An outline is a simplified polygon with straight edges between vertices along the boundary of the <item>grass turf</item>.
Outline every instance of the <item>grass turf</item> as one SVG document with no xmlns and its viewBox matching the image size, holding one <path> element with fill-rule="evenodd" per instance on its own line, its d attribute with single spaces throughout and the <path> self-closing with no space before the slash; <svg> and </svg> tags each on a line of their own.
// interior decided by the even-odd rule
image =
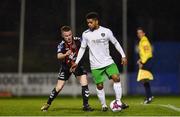
<svg viewBox="0 0 180 117">
<path fill-rule="evenodd" d="M 89 101 L 90 105 L 96 110 L 92 112 L 83 112 L 82 109 L 82 102 L 81 97 L 76 98 L 70 97 L 62 97 L 60 96 L 55 99 L 53 103 L 47 112 L 41 112 L 40 109 L 42 105 L 46 102 L 47 98 L 48 97 L 22 97 L 4 98 L 0 98 L 0 115 L 17 116 L 23 116 L 21 115 L 28 116 L 134 116 L 161 116 L 159 115 L 166 116 L 180 116 L 180 101 L 178 96 L 156 96 L 152 104 L 146 105 L 141 104 L 142 100 L 143 102 L 143 97 L 135 96 L 131 96 L 125 97 L 124 96 L 123 101 L 129 104 L 130 108 L 123 110 L 120 112 L 111 112 L 110 110 L 106 112 L 101 112 L 101 107 L 99 102 L 96 96 L 95 97 L 91 97 Z M 108 97 L 106 99 L 108 105 L 113 99 L 113 97 Z M 174 107 L 173 108 L 169 108 L 168 104 L 169 104 Z M 164 107 L 160 105 L 167 105 L 167 107 Z"/>
</svg>

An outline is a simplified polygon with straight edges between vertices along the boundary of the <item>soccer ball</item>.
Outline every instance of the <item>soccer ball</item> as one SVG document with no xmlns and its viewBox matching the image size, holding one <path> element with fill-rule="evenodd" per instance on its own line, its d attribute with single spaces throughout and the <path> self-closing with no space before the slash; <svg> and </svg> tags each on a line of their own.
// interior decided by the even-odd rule
<svg viewBox="0 0 180 117">
<path fill-rule="evenodd" d="M 121 105 L 117 100 L 112 100 L 114 101 L 111 101 L 110 105 L 110 109 L 114 112 L 118 112 L 122 110 Z"/>
</svg>

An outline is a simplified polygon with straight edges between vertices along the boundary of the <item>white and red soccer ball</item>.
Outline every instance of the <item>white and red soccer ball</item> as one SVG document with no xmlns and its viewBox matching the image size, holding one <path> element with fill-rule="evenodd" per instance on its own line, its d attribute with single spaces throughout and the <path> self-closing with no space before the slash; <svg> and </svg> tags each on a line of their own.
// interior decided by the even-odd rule
<svg viewBox="0 0 180 117">
<path fill-rule="evenodd" d="M 119 101 L 115 100 L 114 100 L 112 101 L 111 101 L 110 105 L 110 109 L 114 112 L 118 112 L 122 110 L 121 105 L 122 105 Z"/>
</svg>

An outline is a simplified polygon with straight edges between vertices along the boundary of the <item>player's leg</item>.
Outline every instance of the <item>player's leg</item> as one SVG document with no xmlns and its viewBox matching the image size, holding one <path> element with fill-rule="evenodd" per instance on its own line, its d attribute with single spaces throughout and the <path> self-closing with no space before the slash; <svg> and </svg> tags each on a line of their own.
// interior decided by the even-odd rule
<svg viewBox="0 0 180 117">
<path fill-rule="evenodd" d="M 120 102 L 121 104 L 122 102 L 121 103 L 122 93 L 122 89 L 119 75 L 118 74 L 114 74 L 112 75 L 111 76 L 112 80 L 114 81 L 113 84 L 113 88 L 115 92 L 115 94 L 116 100 Z"/>
<path fill-rule="evenodd" d="M 47 111 L 50 106 L 52 102 L 57 96 L 60 91 L 61 91 L 64 86 L 65 82 L 64 80 L 58 80 L 57 83 L 56 87 L 51 91 L 50 95 L 46 104 L 45 104 L 41 107 L 41 111 Z"/>
<path fill-rule="evenodd" d="M 78 79 L 80 83 L 82 88 L 82 92 L 83 104 L 83 110 L 86 111 L 91 111 L 95 110 L 91 108 L 88 102 L 90 93 L 89 92 L 88 83 L 87 79 L 87 75 L 80 75 L 82 76 L 77 76 L 77 80 Z"/>
<path fill-rule="evenodd" d="M 58 94 L 62 89 L 64 87 L 65 81 L 63 80 L 58 80 L 56 87 L 52 90 L 48 100 L 47 103 L 47 104 L 51 105 L 52 101 L 56 98 Z"/>
<path fill-rule="evenodd" d="M 92 74 L 94 82 L 96 83 L 96 87 L 97 95 L 101 103 L 102 107 L 102 111 L 107 111 L 108 109 L 106 104 L 105 95 L 103 83 L 105 79 L 104 70 L 105 69 L 94 69 L 93 71 L 92 69 Z"/>
<path fill-rule="evenodd" d="M 152 102 L 153 96 L 152 95 L 151 88 L 149 80 L 143 80 L 141 81 L 144 87 L 145 91 L 146 97 L 144 101 L 144 104 L 148 104 L 148 103 Z"/>
<path fill-rule="evenodd" d="M 116 63 L 115 65 L 114 63 L 106 67 L 106 71 L 105 71 L 108 76 L 113 80 L 113 88 L 115 92 L 116 100 L 121 102 L 122 93 L 122 89 L 119 75 L 119 71 L 116 65 Z"/>
<path fill-rule="evenodd" d="M 106 73 L 110 78 L 111 79 L 113 80 L 113 88 L 115 92 L 115 94 L 116 100 L 119 101 L 117 102 L 121 104 L 123 109 L 128 108 L 126 107 L 130 107 L 126 104 L 121 102 L 123 101 L 121 101 L 122 95 L 122 88 L 120 80 L 119 71 L 116 65 L 117 64 L 112 64 L 107 67 L 106 68 L 106 72 L 105 70 Z"/>
<path fill-rule="evenodd" d="M 148 104 L 148 103 L 152 102 L 153 96 L 152 95 L 150 83 L 150 80 L 154 80 L 149 78 L 151 77 L 147 77 L 146 79 L 142 80 L 141 81 L 144 87 L 145 91 L 146 97 L 144 101 L 144 104 Z M 149 58 L 145 64 L 144 63 L 142 69 L 145 70 L 150 71 L 148 72 L 152 73 L 152 69 L 153 61 L 151 57 L 150 60 Z"/>
<path fill-rule="evenodd" d="M 102 111 L 107 111 L 108 109 L 106 102 L 105 96 L 104 85 L 103 87 L 103 82 L 96 84 L 96 87 L 97 95 L 101 103 L 102 107 Z"/>
<path fill-rule="evenodd" d="M 75 74 L 75 75 L 79 81 L 81 85 L 82 89 L 82 93 L 83 103 L 83 110 L 86 111 L 91 111 L 95 110 L 91 108 L 88 102 L 90 93 L 89 92 L 88 83 L 87 76 L 87 72 L 85 71 L 83 66 L 79 66 L 81 67 L 77 67 L 77 68 L 74 74 Z"/>
<path fill-rule="evenodd" d="M 80 75 L 82 76 L 77 76 L 77 78 L 79 81 L 81 85 L 82 89 L 83 105 L 85 107 L 89 106 L 88 102 L 89 96 L 89 91 L 87 81 L 86 75 Z"/>
<path fill-rule="evenodd" d="M 45 104 L 41 107 L 41 111 L 47 111 L 53 101 L 57 96 L 64 86 L 66 80 L 68 80 L 70 75 L 69 71 L 68 71 L 61 69 L 59 74 L 57 83 L 55 88 L 51 91 L 50 95 L 46 104 Z"/>
</svg>

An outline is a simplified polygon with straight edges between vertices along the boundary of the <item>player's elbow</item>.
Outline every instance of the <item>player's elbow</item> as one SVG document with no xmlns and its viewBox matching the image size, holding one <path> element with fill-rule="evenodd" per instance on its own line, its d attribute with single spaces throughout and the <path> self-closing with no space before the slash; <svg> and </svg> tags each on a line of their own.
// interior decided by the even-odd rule
<svg viewBox="0 0 180 117">
<path fill-rule="evenodd" d="M 61 53 L 60 53 L 58 54 L 57 55 L 57 59 L 62 60 L 66 57 Z"/>
</svg>

